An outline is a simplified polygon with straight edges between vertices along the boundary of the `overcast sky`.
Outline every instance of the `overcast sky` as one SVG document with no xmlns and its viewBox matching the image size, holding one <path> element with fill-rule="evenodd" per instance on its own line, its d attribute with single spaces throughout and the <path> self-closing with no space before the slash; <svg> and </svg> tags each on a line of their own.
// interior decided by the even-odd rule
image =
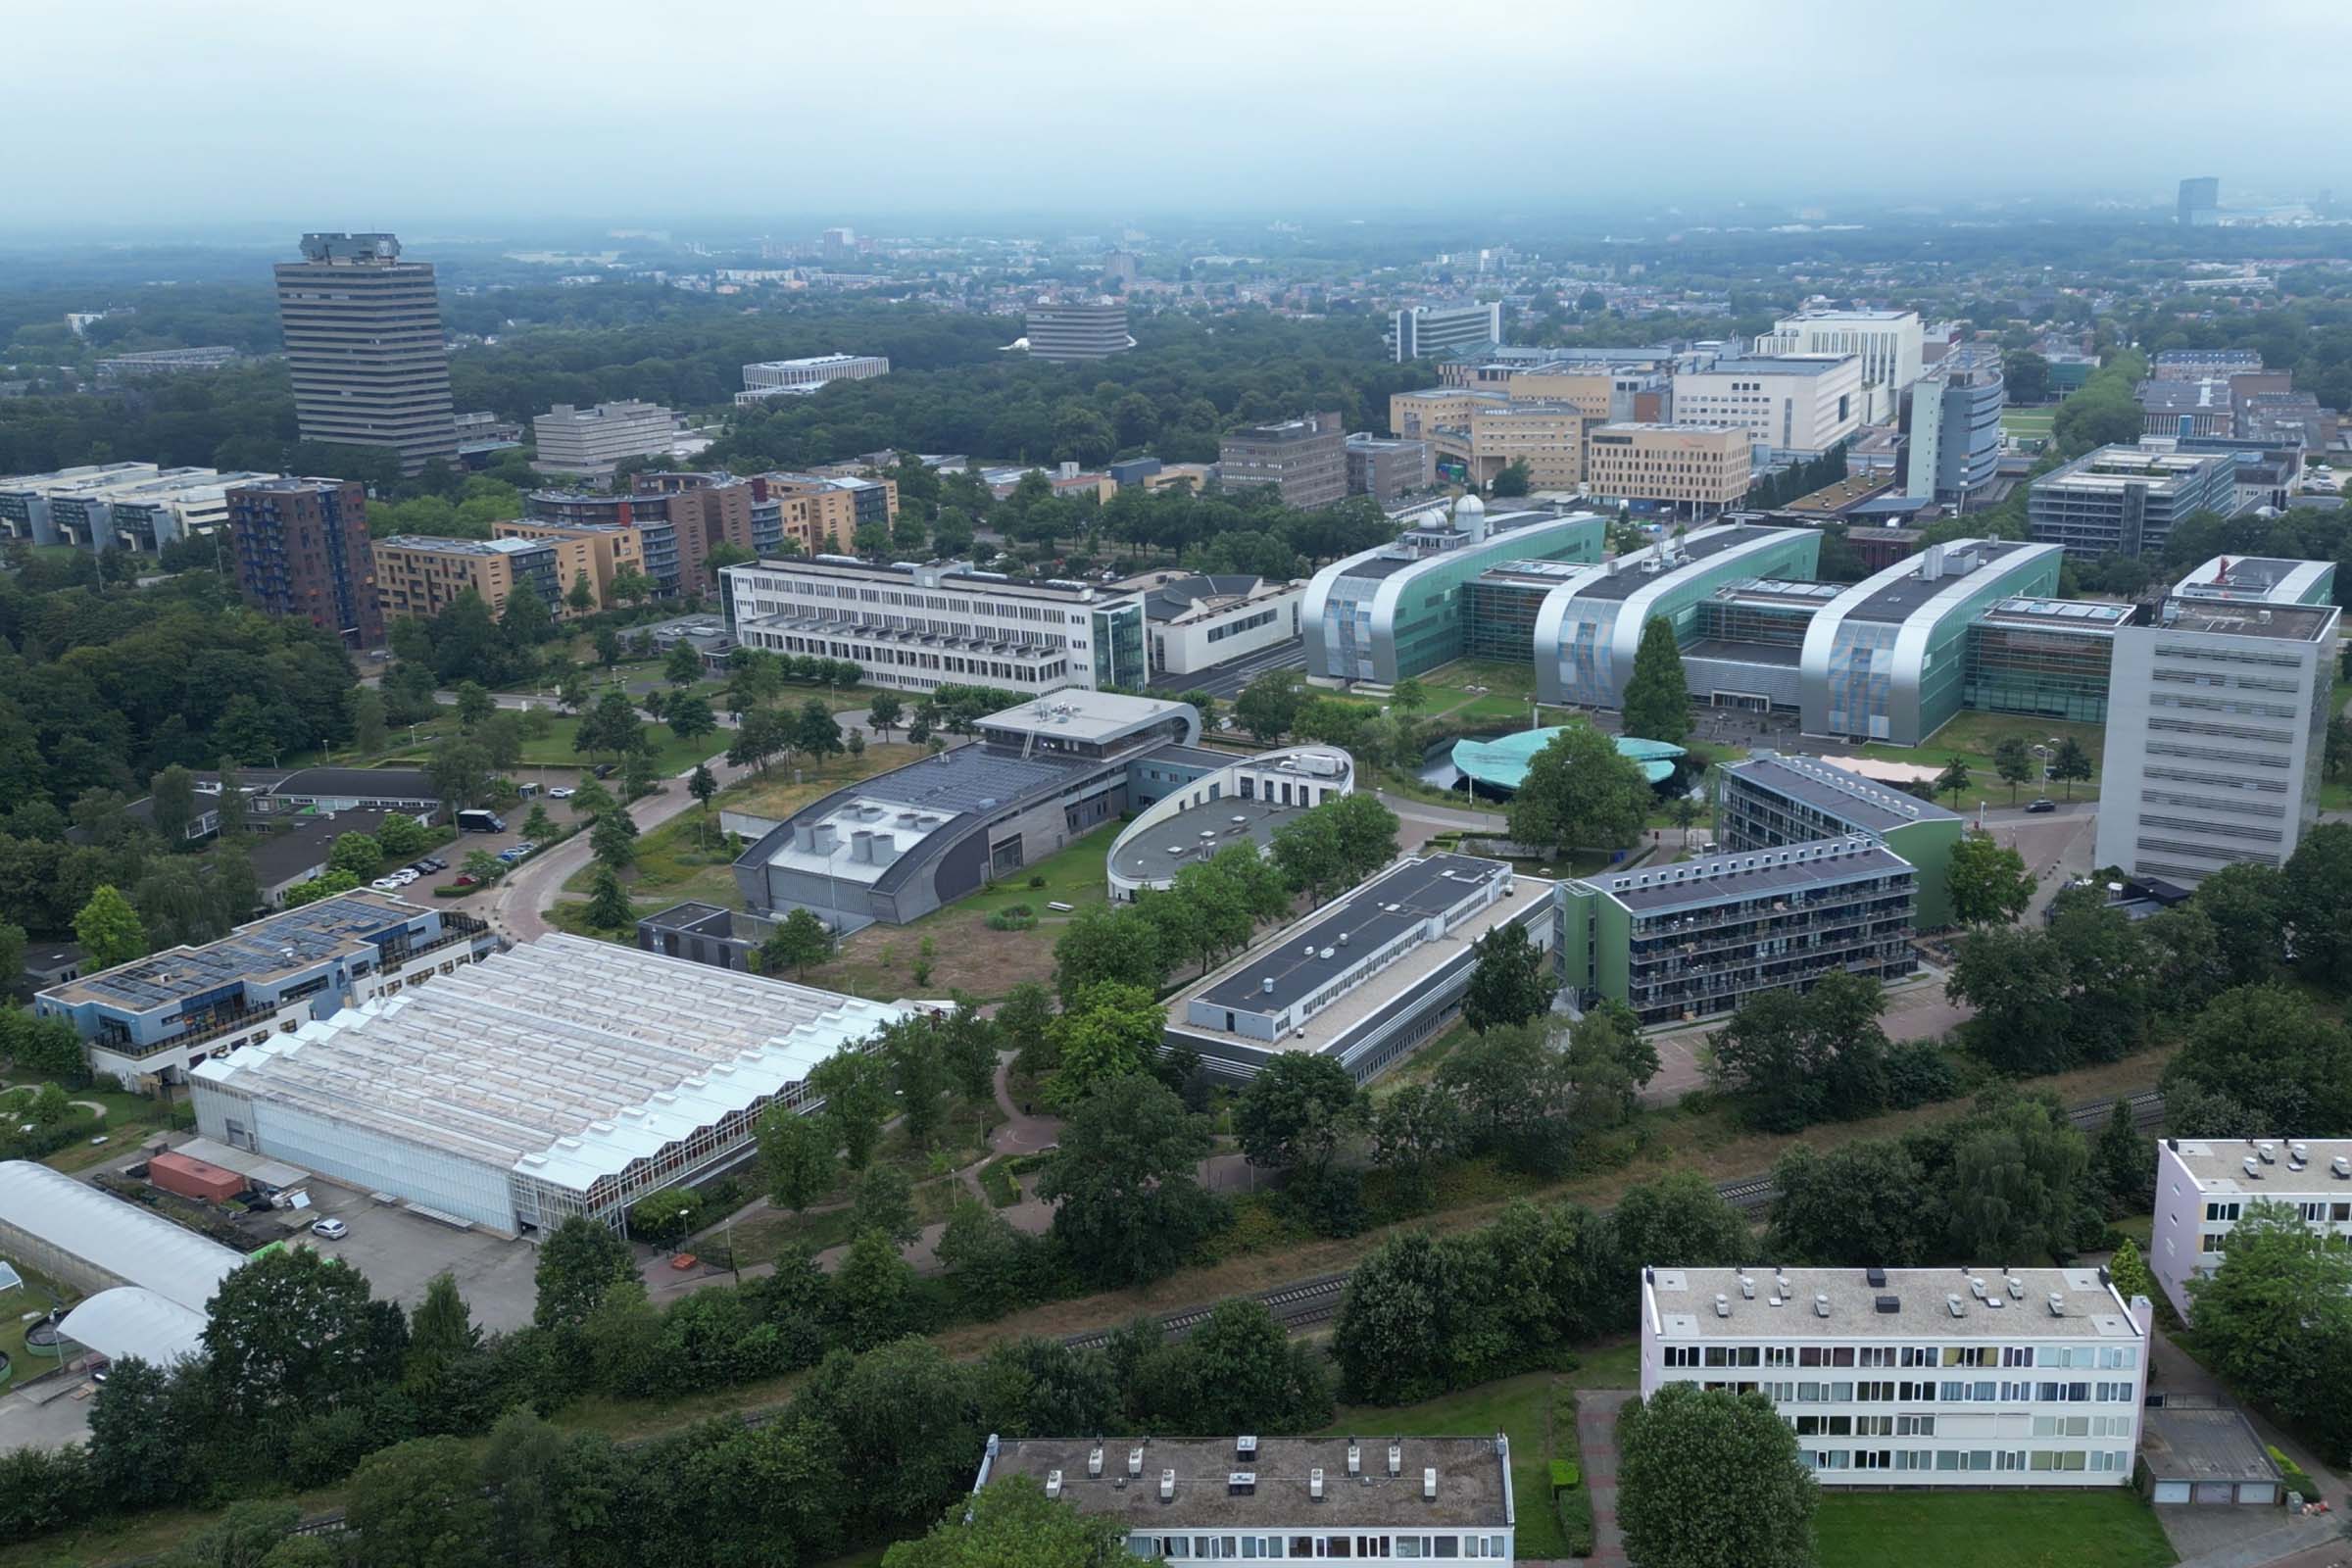
<svg viewBox="0 0 2352 1568">
<path fill-rule="evenodd" d="M 0 229 L 252 220 L 312 227 L 416 227 L 428 220 L 662 220 L 708 214 L 822 221 L 921 211 L 1117 217 L 1155 212 L 1516 212 L 1745 195 L 1767 204 L 1865 197 L 1938 204 L 2032 193 L 2165 196 L 2180 174 L 2221 174 L 2226 194 L 2352 189 L 2352 7 L 2335 0 L 1466 0 L 1333 4 L 1318 0 L 977 0 L 968 6 L 920 0 L 0 0 Z"/>
</svg>

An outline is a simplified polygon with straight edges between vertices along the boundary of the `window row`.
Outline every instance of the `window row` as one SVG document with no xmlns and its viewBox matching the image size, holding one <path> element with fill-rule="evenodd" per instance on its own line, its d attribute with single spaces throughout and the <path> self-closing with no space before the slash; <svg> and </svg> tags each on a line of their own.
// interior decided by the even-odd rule
<svg viewBox="0 0 2352 1568">
<path fill-rule="evenodd" d="M 1186 1561 L 1305 1559 L 1411 1559 L 1502 1558 L 1508 1554 L 1508 1537 L 1496 1534 L 1390 1535 L 1389 1534 L 1289 1535 L 1139 1534 L 1129 1537 L 1129 1549 L 1137 1556 Z"/>
</svg>

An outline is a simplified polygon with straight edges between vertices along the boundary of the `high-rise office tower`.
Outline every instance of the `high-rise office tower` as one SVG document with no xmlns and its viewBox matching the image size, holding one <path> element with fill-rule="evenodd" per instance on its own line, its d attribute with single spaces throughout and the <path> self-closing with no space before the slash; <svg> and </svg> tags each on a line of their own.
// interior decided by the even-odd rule
<svg viewBox="0 0 2352 1568">
<path fill-rule="evenodd" d="M 2183 178 L 2179 182 L 2177 220 L 2180 226 L 2206 226 L 2219 222 L 2219 181 L 2216 176 Z"/>
<path fill-rule="evenodd" d="M 365 487 L 357 480 L 289 477 L 261 480 L 232 487 L 226 492 L 227 515 L 240 591 L 247 604 L 271 615 L 304 617 L 360 650 L 383 647 L 385 637 L 367 518 Z"/>
<path fill-rule="evenodd" d="M 1099 360 L 1134 348 L 1125 306 L 1113 303 L 1033 304 L 1026 313 L 1026 339 L 1031 359 L 1053 362 Z"/>
<path fill-rule="evenodd" d="M 400 245 L 391 233 L 310 233 L 301 240 L 305 261 L 275 266 L 280 318 L 302 440 L 387 448 L 399 453 L 403 473 L 416 473 L 434 457 L 455 463 L 456 439 L 446 354 L 432 265 L 399 261 Z"/>
</svg>

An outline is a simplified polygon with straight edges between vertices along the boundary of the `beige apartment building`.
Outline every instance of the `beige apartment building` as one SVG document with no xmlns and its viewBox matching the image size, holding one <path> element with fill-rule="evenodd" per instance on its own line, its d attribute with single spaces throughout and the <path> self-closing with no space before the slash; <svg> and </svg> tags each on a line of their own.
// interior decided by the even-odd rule
<svg viewBox="0 0 2352 1568">
<path fill-rule="evenodd" d="M 1585 485 L 1590 494 L 1607 500 L 1643 502 L 1670 507 L 1681 515 L 1709 517 L 1737 504 L 1749 487 L 1750 446 L 1747 431 L 1731 427 L 1630 422 L 1594 426 L 1587 438 Z"/>
<path fill-rule="evenodd" d="M 772 473 L 762 476 L 767 497 L 777 505 L 782 537 L 794 541 L 805 554 L 852 553 L 857 528 L 861 520 L 859 501 L 866 489 L 838 480 L 810 474 Z M 895 521 L 898 512 L 897 486 L 892 479 L 861 481 L 861 486 L 881 490 L 884 521 Z"/>
<path fill-rule="evenodd" d="M 1594 421 L 1570 403 L 1513 403 L 1496 406 L 1473 407 L 1466 427 L 1441 426 L 1424 434 L 1441 460 L 1451 459 L 1463 465 L 1470 480 L 1483 487 L 1515 461 L 1527 464 L 1531 490 L 1576 490 L 1585 479 L 1585 432 Z"/>
<path fill-rule="evenodd" d="M 573 541 L 586 548 L 586 568 L 595 598 L 595 608 L 612 607 L 612 584 L 617 574 L 627 571 L 650 577 L 642 530 L 632 524 L 565 521 L 525 518 L 494 522 L 494 537 L 543 541 Z M 563 577 L 563 590 L 567 596 L 580 567 L 575 564 L 569 574 Z"/>
<path fill-rule="evenodd" d="M 1405 439 L 1428 439 L 1441 427 L 1468 428 L 1473 409 L 1507 407 L 1511 401 L 1508 393 L 1492 389 L 1459 387 L 1435 387 L 1392 394 L 1388 423 L 1393 434 Z"/>
<path fill-rule="evenodd" d="M 481 541 L 400 534 L 372 543 L 378 598 L 386 621 L 405 615 L 430 619 L 470 590 L 479 596 L 495 617 L 518 584 L 528 583 L 559 618 L 572 613 L 563 600 L 569 582 L 580 570 L 592 570 L 590 547 L 577 539 L 507 537 Z"/>
</svg>

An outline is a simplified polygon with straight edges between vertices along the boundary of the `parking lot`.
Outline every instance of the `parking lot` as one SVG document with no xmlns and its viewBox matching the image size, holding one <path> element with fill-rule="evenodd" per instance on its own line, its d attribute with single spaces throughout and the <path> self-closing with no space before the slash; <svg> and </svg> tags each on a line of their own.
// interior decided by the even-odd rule
<svg viewBox="0 0 2352 1568">
<path fill-rule="evenodd" d="M 305 1185 L 314 1204 L 307 1221 L 330 1216 L 344 1221 L 349 1233 L 337 1240 L 320 1239 L 299 1229 L 291 1233 L 321 1252 L 341 1257 L 368 1277 L 377 1295 L 392 1298 L 408 1308 L 417 1305 L 434 1276 L 451 1272 L 477 1324 L 490 1331 L 517 1329 L 529 1323 L 535 1302 L 536 1249 L 526 1242 L 506 1240 L 477 1230 L 460 1230 L 395 1206 L 377 1204 L 366 1194 L 314 1178 Z"/>
</svg>

